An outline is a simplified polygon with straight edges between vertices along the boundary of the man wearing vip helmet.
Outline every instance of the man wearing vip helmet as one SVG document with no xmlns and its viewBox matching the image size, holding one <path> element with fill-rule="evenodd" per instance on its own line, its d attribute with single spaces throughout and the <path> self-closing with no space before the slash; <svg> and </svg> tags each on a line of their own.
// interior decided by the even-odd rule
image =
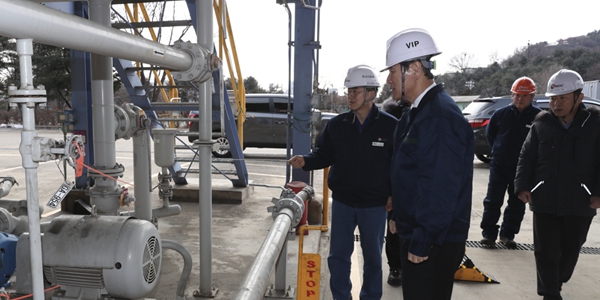
<svg viewBox="0 0 600 300">
<path fill-rule="evenodd" d="M 407 29 L 393 36 L 387 43 L 386 69 L 389 73 L 387 81 L 391 88 L 393 99 L 406 101 L 412 109 L 399 120 L 395 133 L 391 175 L 394 221 L 389 224 L 399 234 L 401 241 L 403 292 L 404 299 L 451 299 L 454 275 L 463 258 L 470 220 L 474 150 L 474 138 L 472 130 L 454 101 L 445 91 L 442 84 L 435 84 L 431 70 L 433 66 L 432 57 L 441 53 L 430 34 L 422 29 Z"/>
<path fill-rule="evenodd" d="M 550 111 L 539 113 L 522 147 L 517 167 L 515 182 L 515 192 L 523 202 L 528 203 L 533 215 L 534 244 L 537 275 L 537 293 L 547 299 L 562 299 L 560 293 L 563 284 L 571 278 L 575 268 L 581 248 L 585 241 L 592 220 L 600 206 L 600 129 L 600 112 L 594 108 L 586 108 L 582 103 L 583 80 L 577 72 L 564 69 L 554 74 L 548 81 L 546 96 L 550 96 Z"/>
<path fill-rule="evenodd" d="M 330 252 L 327 260 L 330 273 L 330 287 L 334 299 L 351 300 L 352 281 L 350 281 L 351 257 L 355 245 L 354 233 L 357 226 L 361 237 L 360 242 L 364 260 L 362 285 L 359 299 L 380 299 L 382 295 L 382 249 L 386 220 L 386 205 L 391 202 L 390 163 L 392 152 L 392 137 L 397 119 L 389 114 L 380 110 L 373 103 L 380 85 L 376 74 L 373 69 L 365 65 L 359 65 L 349 69 L 344 85 L 348 90 L 348 102 L 351 111 L 337 116 L 330 120 L 318 139 L 316 148 L 310 154 L 293 156 L 289 161 L 290 166 L 308 171 L 331 166 L 327 183 L 332 192 L 332 211 L 330 241 Z"/>
<path fill-rule="evenodd" d="M 536 91 L 536 86 L 533 80 L 527 77 L 521 77 L 514 81 L 511 90 L 512 105 L 496 110 L 492 116 L 486 128 L 486 138 L 492 150 L 493 157 L 490 163 L 490 171 L 487 195 L 483 201 L 484 210 L 480 226 L 482 230 L 483 239 L 481 241 L 481 245 L 494 246 L 498 233 L 500 237 L 500 242 L 510 249 L 517 249 L 517 244 L 514 240 L 514 236 L 519 232 L 525 211 L 525 205 L 514 193 L 514 183 L 516 168 L 521 147 L 527 135 L 535 117 L 541 110 L 532 104 Z M 507 205 L 504 211 L 502 226 L 497 226 L 501 213 L 501 209 L 507 189 L 508 193 Z"/>
</svg>

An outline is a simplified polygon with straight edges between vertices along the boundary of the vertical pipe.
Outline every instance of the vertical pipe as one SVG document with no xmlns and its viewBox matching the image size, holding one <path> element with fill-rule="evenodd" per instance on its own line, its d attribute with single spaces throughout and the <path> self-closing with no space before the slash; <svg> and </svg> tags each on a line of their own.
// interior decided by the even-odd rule
<svg viewBox="0 0 600 300">
<path fill-rule="evenodd" d="M 211 171 L 212 127 L 211 116 L 212 106 L 211 102 L 212 86 L 212 82 L 208 81 L 200 84 L 199 115 L 199 139 L 198 143 L 199 147 L 199 216 L 200 250 L 200 295 L 212 295 L 212 285 L 212 186 Z M 197 42 L 202 48 L 213 50 L 212 0 L 196 0 L 196 18 Z"/>
<path fill-rule="evenodd" d="M 96 168 L 102 169 L 111 169 L 116 166 L 115 133 L 114 94 L 112 70 L 112 58 L 102 55 L 91 53 L 91 60 L 92 115 L 93 121 L 94 148 Z M 117 189 L 117 183 L 112 180 L 104 180 L 96 180 L 90 196 L 92 202 L 97 208 L 99 213 L 104 214 L 116 214 L 119 207 L 119 202 L 117 198 L 103 197 L 99 195 L 106 193 L 113 194 Z M 111 26 L 110 15 L 110 7 L 111 1 L 101 0 L 89 0 L 90 20 L 109 27 Z"/>
<path fill-rule="evenodd" d="M 292 118 L 290 103 L 292 98 L 292 78 L 291 74 L 292 70 L 292 49 L 293 45 L 292 40 L 292 15 L 287 2 L 284 2 L 285 8 L 288 14 L 288 101 L 287 116 L 286 137 L 287 135 L 286 144 L 286 160 L 289 160 L 291 157 L 291 142 L 290 138 L 292 130 L 290 124 L 292 124 L 293 119 Z M 286 165 L 286 179 L 285 183 L 290 182 L 291 170 L 291 165 Z"/>
<path fill-rule="evenodd" d="M 151 183 L 151 167 L 150 148 L 149 141 L 150 139 L 148 130 L 142 130 L 142 133 L 138 136 L 133 136 L 134 152 L 133 156 L 134 158 L 134 194 L 136 199 L 135 206 L 135 216 L 139 219 L 146 220 L 152 222 Z"/>
<path fill-rule="evenodd" d="M 37 168 L 39 164 L 33 161 L 32 152 L 32 143 L 37 134 L 35 130 L 35 103 L 26 103 L 21 105 L 23 117 L 23 129 L 21 133 L 21 139 L 20 150 L 22 158 L 23 167 L 25 168 L 26 182 L 27 210 L 29 221 L 30 248 L 31 271 L 34 300 L 44 300 L 44 289 L 42 257 L 40 224 L 39 203 Z M 32 64 L 31 57 L 33 53 L 32 39 L 17 39 L 17 51 L 19 58 L 21 85 L 21 90 L 31 90 L 33 86 Z"/>
</svg>

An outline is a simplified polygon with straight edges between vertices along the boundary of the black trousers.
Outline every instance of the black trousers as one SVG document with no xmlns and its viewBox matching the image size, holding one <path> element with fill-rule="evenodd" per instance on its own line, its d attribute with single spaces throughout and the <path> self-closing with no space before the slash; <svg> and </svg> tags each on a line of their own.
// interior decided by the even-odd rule
<svg viewBox="0 0 600 300">
<path fill-rule="evenodd" d="M 576 266 L 581 248 L 585 242 L 593 217 L 569 216 L 557 216 L 549 214 L 539 213 L 534 212 L 533 217 L 534 241 L 534 251 L 537 273 L 537 291 L 540 296 L 544 296 L 544 299 L 562 299 L 560 293 L 563 283 L 567 282 L 571 277 Z"/>
<path fill-rule="evenodd" d="M 465 242 L 446 242 L 441 245 L 434 245 L 431 250 L 427 260 L 419 264 L 415 264 L 408 261 L 408 249 L 411 241 L 401 239 L 401 253 L 402 267 L 403 289 L 403 299 L 408 300 L 440 300 L 451 299 L 454 281 L 454 275 L 461 263 L 465 253 Z"/>
<path fill-rule="evenodd" d="M 401 269 L 400 239 L 398 235 L 390 232 L 389 227 L 389 222 L 392 216 L 393 211 L 389 211 L 387 217 L 387 228 L 386 237 L 385 250 L 388 263 L 390 269 Z"/>
<path fill-rule="evenodd" d="M 496 241 L 498 236 L 513 239 L 520 230 L 521 224 L 525 213 L 526 205 L 514 193 L 514 183 L 516 166 L 512 166 L 512 170 L 508 170 L 509 168 L 492 160 L 490 164 L 490 172 L 487 193 L 483 201 L 484 210 L 480 226 L 482 230 L 482 236 Z M 501 217 L 501 212 L 506 193 L 508 193 L 508 199 L 505 206 L 501 227 L 497 224 Z"/>
</svg>

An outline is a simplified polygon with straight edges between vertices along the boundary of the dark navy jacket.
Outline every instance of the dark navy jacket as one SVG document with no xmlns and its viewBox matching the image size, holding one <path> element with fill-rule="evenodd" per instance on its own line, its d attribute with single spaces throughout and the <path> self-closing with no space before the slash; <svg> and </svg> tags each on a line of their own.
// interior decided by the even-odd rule
<svg viewBox="0 0 600 300">
<path fill-rule="evenodd" d="M 495 111 L 491 118 L 489 123 L 486 128 L 486 137 L 492 151 L 493 159 L 493 166 L 502 168 L 514 177 L 518 160 L 522 145 L 530 130 L 536 115 L 542 110 L 538 106 L 530 105 L 521 112 L 512 104 Z"/>
<path fill-rule="evenodd" d="M 390 164 L 392 152 L 392 139 L 397 119 L 389 114 L 380 110 L 374 104 L 369 114 L 369 120 L 361 132 L 354 122 L 354 113 L 350 112 L 341 114 L 331 119 L 319 137 L 316 148 L 309 155 L 304 155 L 305 163 L 303 170 L 311 170 L 320 169 L 331 166 L 328 178 L 328 185 L 332 192 L 332 198 L 349 206 L 363 208 L 367 207 L 386 206 L 387 198 L 391 195 L 390 178 Z"/>
<path fill-rule="evenodd" d="M 438 84 L 425 94 L 418 107 L 403 115 L 399 122 L 395 133 L 394 150 L 391 175 L 394 218 L 400 238 L 410 240 L 409 251 L 418 256 L 428 256 L 431 248 L 434 244 L 440 245 L 446 242 L 465 242 L 468 235 L 471 208 L 474 150 L 474 137 L 472 129 L 453 100 L 445 91 L 442 85 Z"/>
</svg>

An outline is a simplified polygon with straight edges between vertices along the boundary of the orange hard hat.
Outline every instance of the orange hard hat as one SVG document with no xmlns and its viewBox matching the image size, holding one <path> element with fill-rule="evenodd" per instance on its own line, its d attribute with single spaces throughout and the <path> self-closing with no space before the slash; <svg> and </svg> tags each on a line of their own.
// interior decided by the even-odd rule
<svg viewBox="0 0 600 300">
<path fill-rule="evenodd" d="M 522 77 L 515 80 L 515 81 L 512 86 L 511 91 L 512 93 L 525 95 L 528 94 L 532 94 L 536 92 L 536 86 L 534 82 L 531 78 L 527 77 Z"/>
</svg>

